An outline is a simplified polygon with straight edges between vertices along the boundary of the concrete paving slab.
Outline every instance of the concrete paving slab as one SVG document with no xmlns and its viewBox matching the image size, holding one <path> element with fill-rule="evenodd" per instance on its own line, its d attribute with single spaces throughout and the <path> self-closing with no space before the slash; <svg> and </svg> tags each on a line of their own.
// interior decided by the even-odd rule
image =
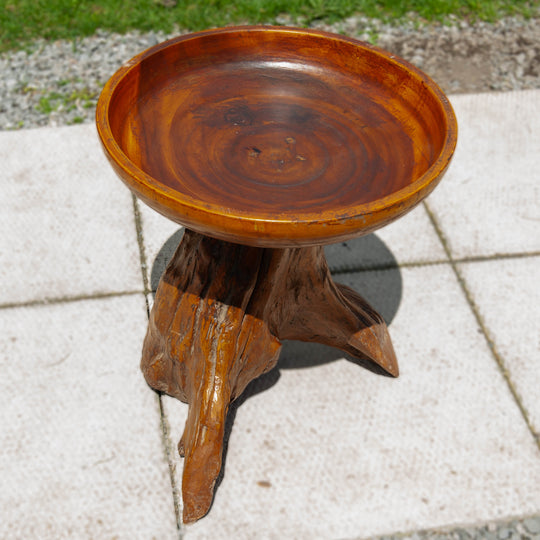
<svg viewBox="0 0 540 540">
<path fill-rule="evenodd" d="M 329 247 L 329 263 L 339 278 L 363 294 L 389 322 L 402 373 L 397 381 L 364 369 L 330 347 L 286 342 L 278 368 L 254 383 L 234 407 L 223 478 L 209 516 L 182 531 L 185 539 L 219 538 L 355 538 L 540 514 L 540 453 L 448 264 L 395 268 L 395 264 L 444 262 L 446 256 L 424 208 L 419 207 L 406 217 L 369 237 Z M 9 488 L 0 490 L 0 538 L 176 538 L 170 481 L 163 454 L 156 395 L 147 388 L 137 365 L 146 324 L 143 295 L 0 310 L 0 363 L 3 369 L 0 444 L 0 479 Z M 4 284 L 0 305 L 40 301 L 52 297 L 104 294 L 142 289 L 132 198 L 103 157 L 92 125 L 0 133 L 0 157 L 3 161 L 0 272 Z M 446 177 L 427 201 L 455 259 L 540 252 L 538 151 L 540 91 L 452 97 L 461 127 L 457 155 Z M 534 389 L 538 388 L 536 329 L 538 256 L 459 265 L 472 297 L 537 431 L 539 423 Z M 139 203 L 150 280 L 156 281 L 180 236 L 182 228 Z M 162 399 L 171 431 L 169 452 L 179 494 L 182 462 L 175 449 L 187 415 L 187 406 L 167 397 Z M 384 271 L 343 274 L 353 268 L 389 268 Z"/>
<path fill-rule="evenodd" d="M 142 285 L 131 195 L 114 174 L 99 146 L 94 126 L 86 125 L 64 128 L 48 128 L 10 132 L 0 132 L 0 145 L 2 208 L 0 215 L 0 279 L 3 285 L 0 295 L 0 304 L 40 301 L 46 299 L 125 291 L 142 290 Z"/>
<path fill-rule="evenodd" d="M 486 327 L 490 337 L 502 359 L 512 382 L 527 412 L 536 434 L 540 437 L 540 340 L 539 316 L 540 296 L 540 257 L 531 257 L 463 264 L 459 266 L 473 300 Z"/>
<path fill-rule="evenodd" d="M 182 237 L 184 228 L 180 225 L 163 216 L 156 211 L 149 207 L 141 201 L 137 201 L 140 216 L 147 267 L 149 283 L 151 290 L 155 291 L 161 275 Z"/>
<path fill-rule="evenodd" d="M 451 101 L 455 109 L 459 125 L 458 144 L 454 159 L 446 176 L 426 202 L 435 214 L 454 258 L 460 258 L 508 253 L 540 252 L 540 169 L 538 165 L 540 158 L 540 90 L 515 92 L 452 96 Z"/>
<path fill-rule="evenodd" d="M 160 415 L 156 394 L 147 387 L 138 368 L 141 344 L 147 320 L 143 295 L 130 296 L 0 310 L 0 365 L 2 372 L 1 388 L 0 473 L 0 538 L 7 539 L 39 538 L 43 540 L 112 538 L 125 539 L 178 539 L 168 469 L 161 440 Z"/>
<path fill-rule="evenodd" d="M 451 268 L 447 265 L 423 266 L 398 270 L 404 291 L 392 315 L 381 301 L 393 270 L 344 274 L 339 279 L 361 291 L 378 308 L 391 315 L 390 330 L 401 366 L 401 377 L 395 380 L 364 369 L 332 348 L 289 341 L 283 348 L 279 368 L 255 381 L 232 409 L 234 420 L 226 452 L 225 473 L 208 516 L 183 530 L 184 539 L 363 538 L 373 535 L 486 521 L 510 516 L 527 515 L 540 511 L 540 453 L 488 348 Z M 164 397 L 172 443 L 177 443 L 186 420 L 187 406 Z"/>
</svg>

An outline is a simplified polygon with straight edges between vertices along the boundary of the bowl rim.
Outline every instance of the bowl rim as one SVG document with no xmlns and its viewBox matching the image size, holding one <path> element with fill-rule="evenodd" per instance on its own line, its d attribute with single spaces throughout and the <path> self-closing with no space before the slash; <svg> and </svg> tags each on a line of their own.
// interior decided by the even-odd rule
<svg viewBox="0 0 540 540">
<path fill-rule="evenodd" d="M 328 243 L 368 233 L 392 221 L 415 206 L 434 189 L 448 168 L 456 148 L 458 128 L 456 117 L 450 101 L 440 87 L 430 77 L 408 61 L 379 47 L 357 39 L 320 30 L 285 26 L 244 25 L 218 28 L 180 35 L 148 48 L 127 61 L 109 78 L 99 97 L 96 109 L 96 124 L 99 138 L 106 155 L 116 172 L 132 191 L 151 207 L 175 221 L 205 234 L 226 240 L 236 239 L 246 244 L 286 246 Z M 207 203 L 180 191 L 174 190 L 135 165 L 125 153 L 115 139 L 109 121 L 109 114 L 112 97 L 124 78 L 145 59 L 167 48 L 172 47 L 181 42 L 219 34 L 269 31 L 285 34 L 298 34 L 315 36 L 341 42 L 346 42 L 380 56 L 404 69 L 422 81 L 441 106 L 447 125 L 447 129 L 441 150 L 433 163 L 421 176 L 406 186 L 380 199 L 319 212 L 297 212 L 298 217 L 293 218 L 290 213 L 280 216 L 279 212 L 231 210 L 214 203 Z"/>
</svg>

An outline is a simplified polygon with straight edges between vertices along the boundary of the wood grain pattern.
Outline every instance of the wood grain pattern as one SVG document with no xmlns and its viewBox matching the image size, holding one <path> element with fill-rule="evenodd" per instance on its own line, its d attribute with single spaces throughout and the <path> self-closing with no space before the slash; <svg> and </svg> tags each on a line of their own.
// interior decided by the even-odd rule
<svg viewBox="0 0 540 540">
<path fill-rule="evenodd" d="M 142 370 L 148 383 L 154 388 L 189 403 L 189 414 L 178 451 L 185 457 L 182 486 L 184 522 L 192 522 L 206 514 L 213 498 L 214 484 L 220 471 L 225 423 L 229 404 L 242 393 L 249 382 L 276 366 L 283 338 L 317 342 L 337 347 L 356 357 L 373 361 L 393 376 L 398 376 L 398 366 L 385 322 L 353 289 L 333 283 L 321 247 L 273 249 L 244 246 L 213 239 L 188 230 L 166 270 L 158 287 L 143 348 Z"/>
<path fill-rule="evenodd" d="M 108 82 L 99 100 L 96 117 L 102 144 L 118 174 L 139 197 L 162 214 L 199 232 L 228 241 L 260 246 L 278 247 L 323 244 L 365 234 L 389 222 L 411 209 L 434 188 L 449 164 L 456 142 L 457 127 L 452 109 L 443 93 L 427 76 L 409 64 L 370 45 L 320 31 L 263 27 L 244 27 L 213 30 L 180 37 L 147 50 L 120 69 Z"/>
</svg>

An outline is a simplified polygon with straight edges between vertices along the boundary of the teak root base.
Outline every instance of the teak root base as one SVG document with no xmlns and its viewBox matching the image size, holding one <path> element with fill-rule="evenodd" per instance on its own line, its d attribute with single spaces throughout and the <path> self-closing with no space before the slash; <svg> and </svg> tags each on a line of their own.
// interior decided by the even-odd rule
<svg viewBox="0 0 540 540">
<path fill-rule="evenodd" d="M 333 282 L 321 247 L 286 248 L 282 249 L 250 247 L 218 240 L 187 230 L 158 287 L 144 344 L 141 368 L 150 387 L 188 403 L 189 411 L 184 432 L 178 446 L 180 454 L 185 457 L 182 487 L 184 522 L 193 522 L 207 514 L 213 498 L 214 485 L 221 468 L 224 431 L 229 404 L 240 395 L 249 382 L 276 366 L 283 338 L 317 342 L 337 347 L 356 357 L 370 359 L 393 376 L 399 375 L 397 363 L 386 325 L 380 315 L 352 289 Z"/>
</svg>

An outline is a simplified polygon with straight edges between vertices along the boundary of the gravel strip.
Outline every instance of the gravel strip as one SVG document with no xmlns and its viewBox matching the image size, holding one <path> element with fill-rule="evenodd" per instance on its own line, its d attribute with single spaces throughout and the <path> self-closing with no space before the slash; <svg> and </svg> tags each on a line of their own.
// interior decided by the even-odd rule
<svg viewBox="0 0 540 540">
<path fill-rule="evenodd" d="M 540 516 L 516 519 L 510 521 L 485 524 L 481 526 L 476 526 L 460 527 L 444 531 L 422 531 L 406 534 L 396 534 L 379 537 L 375 540 L 540 540 Z"/>
<path fill-rule="evenodd" d="M 411 62 L 431 76 L 447 93 L 473 93 L 489 91 L 505 91 L 540 88 L 540 18 L 525 20 L 521 18 L 506 18 L 494 24 L 479 22 L 473 25 L 455 20 L 452 25 L 446 26 L 430 24 L 420 28 L 412 21 L 405 26 L 393 27 L 374 21 L 368 31 L 358 31 L 365 25 L 366 19 L 350 18 L 332 27 L 320 25 L 330 30 L 337 31 L 367 40 L 374 35 L 377 39 L 377 45 Z"/>
<path fill-rule="evenodd" d="M 458 22 L 445 26 L 438 24 L 421 25 L 418 21 L 411 20 L 399 26 L 393 26 L 357 15 L 332 25 L 319 23 L 312 26 L 370 41 L 410 61 L 432 76 L 447 93 L 453 93 L 515 90 L 540 87 L 540 19 L 506 18 L 494 24 Z M 145 49 L 179 33 L 168 35 L 159 32 L 142 34 L 136 32 L 120 35 L 100 31 L 93 36 L 75 41 L 35 42 L 30 52 L 23 51 L 3 53 L 0 57 L 0 129 L 11 129 L 93 122 L 96 101 L 105 82 L 123 62 Z M 283 16 L 280 24 L 291 24 L 290 20 Z"/>
</svg>

